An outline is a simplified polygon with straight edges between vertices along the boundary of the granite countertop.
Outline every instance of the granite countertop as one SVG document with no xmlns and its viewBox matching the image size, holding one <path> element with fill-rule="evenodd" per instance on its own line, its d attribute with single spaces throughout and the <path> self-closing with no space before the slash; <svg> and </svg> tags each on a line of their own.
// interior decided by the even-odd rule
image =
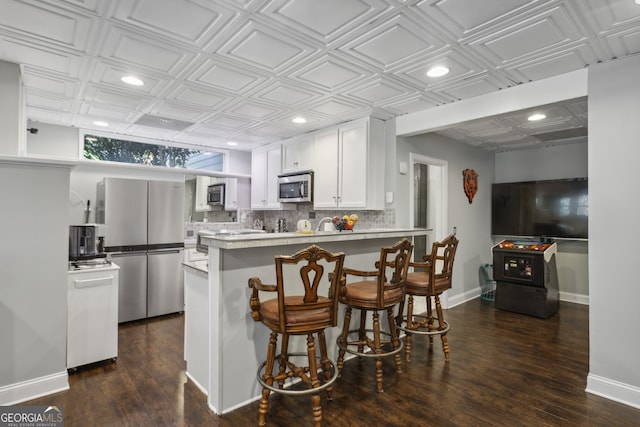
<svg viewBox="0 0 640 427">
<path fill-rule="evenodd" d="M 216 235 L 203 237 L 203 242 L 207 243 L 210 247 L 215 247 L 223 249 L 236 249 L 287 245 L 296 244 L 309 244 L 325 242 L 347 241 L 357 239 L 400 238 L 404 237 L 428 234 L 431 230 L 422 228 L 394 228 L 392 229 L 357 229 L 349 231 L 337 232 L 322 232 L 304 233 L 292 232 L 276 233 Z"/>
</svg>

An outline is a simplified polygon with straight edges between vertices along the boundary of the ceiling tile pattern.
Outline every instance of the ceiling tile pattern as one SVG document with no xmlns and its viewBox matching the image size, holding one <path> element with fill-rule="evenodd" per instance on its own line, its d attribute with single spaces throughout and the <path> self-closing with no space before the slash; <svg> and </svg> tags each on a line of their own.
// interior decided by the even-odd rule
<svg viewBox="0 0 640 427">
<path fill-rule="evenodd" d="M 98 119 L 109 122 L 108 132 L 173 141 L 178 144 L 213 149 L 227 148 L 226 141 L 235 141 L 242 150 L 368 115 L 384 119 L 462 100 L 640 52 L 640 5 L 630 0 L 138 0 L 3 0 L 0 6 L 0 59 L 22 64 L 28 119 L 104 132 L 92 123 Z M 587 120 L 585 99 L 545 107 L 548 119 L 534 124 L 526 120 L 526 111 L 469 123 L 439 133 L 493 151 L 583 141 Z M 425 75 L 427 68 L 441 63 L 451 68 L 447 76 L 434 80 Z M 119 80 L 124 74 L 133 74 L 144 80 L 144 86 L 130 87 Z M 182 130 L 153 126 L 165 119 L 187 126 Z M 291 118 L 305 115 L 307 124 L 293 124 Z"/>
</svg>

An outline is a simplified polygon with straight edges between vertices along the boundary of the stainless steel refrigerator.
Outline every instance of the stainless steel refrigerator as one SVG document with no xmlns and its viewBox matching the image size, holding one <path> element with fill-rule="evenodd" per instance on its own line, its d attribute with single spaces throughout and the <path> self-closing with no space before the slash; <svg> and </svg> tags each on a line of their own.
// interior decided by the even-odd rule
<svg viewBox="0 0 640 427">
<path fill-rule="evenodd" d="M 184 245 L 184 183 L 115 178 L 105 178 L 97 187 L 97 222 L 105 223 L 105 250 L 120 267 L 119 294 L 119 323 L 171 313 L 183 311 L 183 277 L 181 265 Z"/>
</svg>

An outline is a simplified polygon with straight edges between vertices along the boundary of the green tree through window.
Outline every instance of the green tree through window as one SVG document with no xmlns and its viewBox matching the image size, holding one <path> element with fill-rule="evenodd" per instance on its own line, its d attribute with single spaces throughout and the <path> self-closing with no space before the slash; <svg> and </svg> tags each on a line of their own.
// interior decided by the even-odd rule
<svg viewBox="0 0 640 427">
<path fill-rule="evenodd" d="M 115 139 L 92 135 L 85 135 L 84 140 L 84 157 L 88 159 L 157 166 L 186 168 L 190 158 L 200 155 L 200 151 L 191 149 L 144 143 Z"/>
</svg>

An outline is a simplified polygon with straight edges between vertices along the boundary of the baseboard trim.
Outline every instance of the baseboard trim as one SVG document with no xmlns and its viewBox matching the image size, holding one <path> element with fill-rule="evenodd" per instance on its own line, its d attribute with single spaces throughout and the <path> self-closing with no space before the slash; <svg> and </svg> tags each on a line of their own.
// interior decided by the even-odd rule
<svg viewBox="0 0 640 427">
<path fill-rule="evenodd" d="M 69 389 L 68 374 L 66 370 L 62 372 L 0 387 L 0 405 L 5 406 L 13 405 L 37 398 Z"/>
<path fill-rule="evenodd" d="M 593 394 L 636 408 L 640 408 L 640 388 L 596 375 L 588 374 L 586 391 Z"/>
<path fill-rule="evenodd" d="M 442 297 L 441 300 L 443 308 L 451 308 L 477 298 L 481 296 L 481 288 L 478 287 L 464 293 L 446 297 Z M 586 305 L 589 305 L 589 296 L 587 295 L 564 292 L 560 292 L 559 297 L 560 301 L 568 302 Z M 444 295 L 446 295 L 451 291 L 447 291 Z M 426 311 L 426 307 L 425 305 L 424 311 Z"/>
<path fill-rule="evenodd" d="M 446 298 L 441 298 L 441 302 L 444 309 L 452 308 L 472 300 L 481 296 L 481 290 L 479 287 L 466 292 L 461 294 L 457 294 L 453 296 L 448 296 L 448 294 Z M 444 294 L 447 295 L 449 291 Z"/>
<path fill-rule="evenodd" d="M 188 371 L 186 371 L 185 374 L 189 380 L 190 381 L 206 396 L 208 396 L 208 393 L 206 389 L 196 380 L 192 377 Z"/>
<path fill-rule="evenodd" d="M 579 294 L 564 292 L 560 292 L 559 297 L 561 301 L 569 302 L 586 305 L 589 305 L 589 296 L 587 295 Z"/>
</svg>

